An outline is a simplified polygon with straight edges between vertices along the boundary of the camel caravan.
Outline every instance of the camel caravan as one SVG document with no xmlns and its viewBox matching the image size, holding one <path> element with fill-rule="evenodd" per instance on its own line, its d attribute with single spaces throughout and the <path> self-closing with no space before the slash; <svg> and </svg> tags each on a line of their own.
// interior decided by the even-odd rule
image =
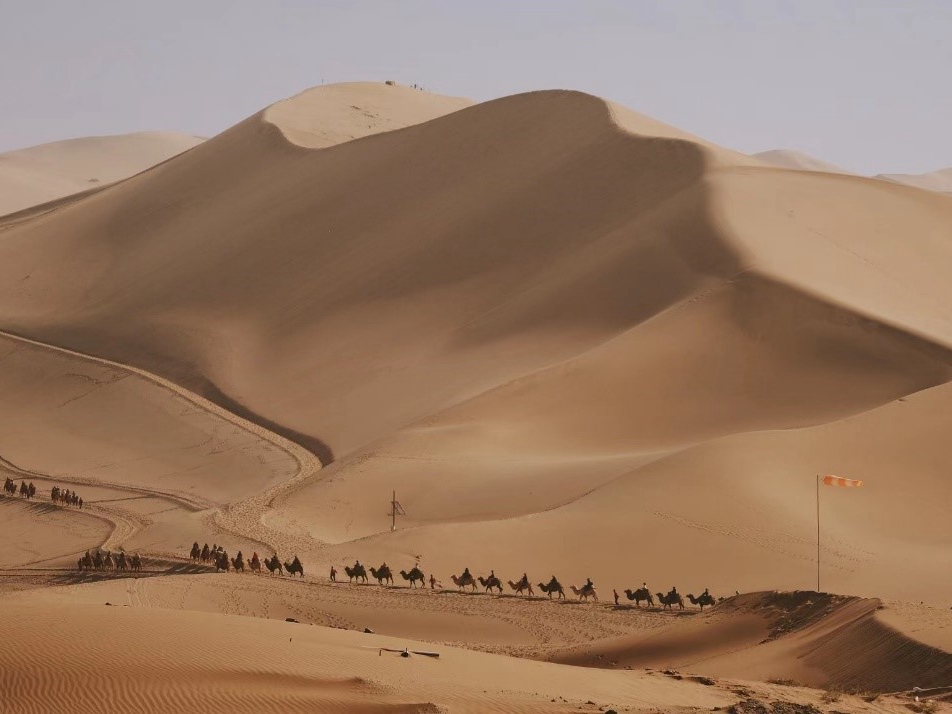
<svg viewBox="0 0 952 714">
<path fill-rule="evenodd" d="M 203 547 L 199 547 L 198 543 L 194 542 L 189 554 L 190 560 L 213 566 L 217 572 L 245 572 L 246 566 L 244 555 L 239 550 L 234 558 L 230 557 L 224 547 L 216 544 L 210 548 L 206 542 Z M 262 563 L 272 576 L 276 574 L 282 577 L 286 571 L 289 576 L 299 575 L 303 580 L 304 574 L 304 568 L 298 557 L 294 556 L 291 562 L 281 562 L 276 553 L 271 557 L 262 561 L 255 551 L 247 562 L 247 569 L 254 574 L 262 574 Z"/>
<path fill-rule="evenodd" d="M 36 496 L 36 487 L 31 481 L 28 485 L 25 481 L 20 481 L 19 492 L 16 484 L 12 478 L 6 476 L 3 492 L 5 496 L 15 497 L 19 493 L 20 497 L 30 500 Z"/>
<path fill-rule="evenodd" d="M 245 572 L 246 565 L 242 551 L 231 559 L 222 546 L 215 544 L 210 549 L 207 543 L 201 548 L 195 541 L 189 555 L 191 560 L 214 566 L 217 572 Z M 488 576 L 474 576 L 467 566 L 460 575 L 451 574 L 451 580 L 459 592 L 484 593 L 502 595 L 505 589 L 503 581 L 491 570 Z M 368 584 L 372 578 L 380 586 L 395 586 L 394 570 L 384 562 L 379 567 L 367 566 L 358 560 L 351 566 L 344 566 L 343 570 L 349 584 Z M 652 594 L 646 583 L 636 590 L 626 589 L 624 595 L 637 606 L 655 607 L 656 600 L 663 609 L 685 610 L 684 599 L 673 586 L 667 594 L 659 593 Z M 246 564 L 251 573 L 260 574 L 262 562 L 271 574 L 304 575 L 303 566 L 297 556 L 289 563 L 281 561 L 276 554 L 261 562 L 255 552 Z M 426 588 L 428 582 L 430 590 L 443 590 L 442 584 L 431 574 L 429 580 L 417 565 L 409 571 L 401 570 L 397 571 L 410 588 Z M 568 588 L 579 602 L 599 602 L 599 595 L 590 577 L 581 588 L 571 584 Z M 550 599 L 567 600 L 565 589 L 554 574 L 547 583 L 538 583 L 537 588 Z M 535 590 L 526 572 L 518 582 L 504 581 L 517 596 L 535 597 Z M 705 589 L 700 596 L 686 595 L 687 600 L 702 610 L 719 602 Z M 331 583 L 343 582 L 336 566 L 331 566 L 329 577 Z M 615 606 L 620 606 L 620 595 L 614 590 Z"/>
<path fill-rule="evenodd" d="M 97 548 L 92 555 L 88 550 L 78 559 L 78 571 L 83 572 L 110 572 L 117 574 L 129 571 L 139 573 L 142 569 L 142 557 L 137 553 L 128 558 L 122 550 L 115 555 L 110 551 L 103 551 Z"/>
<path fill-rule="evenodd" d="M 20 496 L 18 497 L 30 500 L 36 497 L 37 490 L 33 482 L 20 481 L 19 488 L 15 482 L 11 477 L 6 477 L 4 482 L 3 491 L 3 495 L 13 497 Z M 82 509 L 84 504 L 83 499 L 74 491 L 56 486 L 51 488 L 50 502 L 75 507 Z"/>
</svg>

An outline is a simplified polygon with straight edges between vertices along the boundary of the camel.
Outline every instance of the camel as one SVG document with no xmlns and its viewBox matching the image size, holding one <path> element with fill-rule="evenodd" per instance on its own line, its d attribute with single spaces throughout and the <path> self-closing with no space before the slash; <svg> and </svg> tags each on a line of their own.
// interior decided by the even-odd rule
<svg viewBox="0 0 952 714">
<path fill-rule="evenodd" d="M 190 552 L 189 556 L 191 560 L 199 560 L 201 556 L 201 551 L 197 542 L 194 542 Z"/>
<path fill-rule="evenodd" d="M 587 585 L 584 586 L 580 589 L 573 585 L 569 587 L 577 597 L 579 601 L 583 600 L 588 601 L 589 596 L 593 598 L 595 602 L 599 601 L 595 588 Z"/>
<path fill-rule="evenodd" d="M 371 576 L 377 580 L 379 585 L 382 585 L 386 582 L 393 586 L 393 578 L 391 570 L 385 563 L 378 569 L 371 567 L 369 569 Z"/>
<path fill-rule="evenodd" d="M 261 563 L 257 556 L 256 552 L 249 562 L 249 567 L 251 571 L 256 574 L 261 574 Z"/>
<path fill-rule="evenodd" d="M 488 578 L 478 577 L 479 584 L 484 587 L 484 591 L 487 592 L 492 589 L 497 589 L 500 595 L 503 591 L 502 583 L 496 575 L 492 575 Z"/>
<path fill-rule="evenodd" d="M 230 560 L 226 551 L 220 551 L 216 559 L 215 566 L 217 572 L 223 571 L 228 572 L 230 565 Z"/>
<path fill-rule="evenodd" d="M 142 559 L 138 553 L 133 555 L 130 562 L 132 572 L 140 572 L 142 568 Z"/>
<path fill-rule="evenodd" d="M 475 592 L 477 588 L 476 581 L 471 574 L 465 572 L 462 576 L 451 575 L 452 580 L 459 590 L 461 590 L 465 587 L 470 587 Z"/>
<path fill-rule="evenodd" d="M 550 600 L 552 597 L 553 593 L 558 593 L 560 599 L 565 599 L 565 596 L 563 588 L 557 579 L 553 576 L 548 584 L 539 583 L 540 590 L 548 594 Z"/>
<path fill-rule="evenodd" d="M 78 569 L 81 573 L 85 570 L 85 562 L 84 557 L 80 557 L 78 560 Z"/>
<path fill-rule="evenodd" d="M 102 552 L 97 549 L 92 561 L 93 567 L 95 570 L 100 571 L 103 569 L 103 561 L 104 563 Z"/>
<path fill-rule="evenodd" d="M 508 584 L 513 591 L 520 595 L 525 591 L 528 591 L 528 596 L 534 596 L 534 592 L 532 586 L 527 577 L 523 577 L 518 583 L 514 583 L 509 579 Z"/>
<path fill-rule="evenodd" d="M 231 565 L 235 572 L 244 572 L 244 560 L 240 557 L 230 559 Z"/>
<path fill-rule="evenodd" d="M 210 558 L 210 552 L 209 547 L 207 543 L 205 543 L 201 551 L 200 550 L 199 558 L 202 563 L 207 563 Z"/>
<path fill-rule="evenodd" d="M 655 595 L 666 610 L 677 604 L 680 610 L 685 610 L 683 599 L 680 594 L 674 593 L 668 595 L 664 595 L 660 592 Z"/>
<path fill-rule="evenodd" d="M 687 597 L 690 602 L 694 605 L 698 605 L 702 611 L 705 605 L 712 606 L 716 604 L 715 598 L 708 593 L 702 593 L 699 597 L 695 598 L 694 594 L 688 594 Z"/>
<path fill-rule="evenodd" d="M 349 578 L 350 582 L 358 581 L 362 580 L 365 584 L 367 581 L 367 575 L 365 566 L 361 565 L 356 565 L 352 567 L 345 566 L 344 569 Z"/>
<path fill-rule="evenodd" d="M 304 569 L 302 564 L 299 559 L 295 556 L 291 563 L 284 563 L 284 568 L 292 578 L 295 573 L 298 573 L 303 580 L 304 574 Z"/>
<path fill-rule="evenodd" d="M 4 483 L 4 492 L 12 496 L 16 495 L 16 484 L 11 478 L 7 477 Z"/>
<path fill-rule="evenodd" d="M 628 599 L 636 602 L 639 607 L 642 600 L 646 601 L 646 606 L 654 606 L 654 600 L 650 592 L 647 588 L 642 587 L 634 591 L 626 588 L 625 593 Z"/>
<path fill-rule="evenodd" d="M 19 492 L 20 497 L 29 498 L 29 489 L 25 481 L 21 481 Z"/>
<path fill-rule="evenodd" d="M 116 561 L 116 572 L 125 572 L 127 569 L 127 563 L 126 558 L 124 552 L 120 551 L 117 556 Z"/>
<path fill-rule="evenodd" d="M 115 563 L 112 557 L 111 551 L 107 551 L 106 555 L 103 562 L 103 570 L 110 569 L 115 569 Z"/>
<path fill-rule="evenodd" d="M 283 568 L 281 562 L 275 553 L 272 558 L 265 560 L 265 565 L 273 577 L 276 571 L 278 575 L 283 575 Z"/>
<path fill-rule="evenodd" d="M 403 570 L 399 571 L 404 580 L 410 581 L 410 587 L 412 588 L 416 586 L 416 581 L 418 581 L 419 579 L 420 587 L 425 587 L 425 577 L 423 572 L 416 566 L 408 573 Z"/>
</svg>

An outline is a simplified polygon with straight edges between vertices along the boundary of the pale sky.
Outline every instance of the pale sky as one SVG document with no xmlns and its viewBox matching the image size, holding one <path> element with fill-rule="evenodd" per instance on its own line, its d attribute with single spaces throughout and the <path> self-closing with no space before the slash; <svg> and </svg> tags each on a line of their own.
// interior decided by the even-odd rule
<svg viewBox="0 0 952 714">
<path fill-rule="evenodd" d="M 404 84 L 418 83 L 435 92 L 483 100 L 534 89 L 571 88 L 602 96 L 725 146 L 749 153 L 774 148 L 793 148 L 860 173 L 896 172 L 919 173 L 952 166 L 952 0 L 460 0 L 246 1 L 202 0 L 0 0 L 0 151 L 66 138 L 147 130 L 174 130 L 210 137 L 276 100 L 323 82 L 393 79 Z"/>
</svg>

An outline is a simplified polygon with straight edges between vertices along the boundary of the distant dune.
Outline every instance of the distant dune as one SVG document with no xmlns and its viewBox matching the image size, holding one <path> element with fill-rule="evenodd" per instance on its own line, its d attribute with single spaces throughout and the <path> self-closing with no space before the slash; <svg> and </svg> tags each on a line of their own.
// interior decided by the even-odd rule
<svg viewBox="0 0 952 714">
<path fill-rule="evenodd" d="M 95 193 L 63 201 L 44 215 L 0 221 L 0 328 L 154 373 L 317 455 L 325 469 L 254 473 L 238 468 L 220 482 L 206 470 L 207 452 L 163 437 L 169 471 L 154 476 L 130 454 L 121 469 L 95 466 L 91 455 L 114 453 L 116 438 L 146 459 L 153 423 L 121 417 L 127 407 L 113 401 L 93 440 L 94 411 L 29 410 L 34 440 L 18 465 L 67 469 L 56 449 L 77 448 L 114 486 L 141 487 L 153 478 L 170 492 L 205 491 L 222 511 L 215 524 L 293 549 L 321 570 L 359 555 L 447 575 L 469 567 L 627 586 L 650 580 L 658 590 L 674 584 L 715 591 L 815 587 L 815 476 L 830 471 L 868 480 L 866 490 L 824 492 L 823 588 L 863 595 L 944 601 L 952 528 L 940 509 L 952 496 L 944 468 L 952 453 L 945 431 L 952 405 L 951 206 L 945 197 L 856 176 L 775 169 L 589 95 L 566 91 L 531 92 L 477 105 L 381 83 L 318 87 L 267 109 L 178 157 Z M 40 393 L 76 396 L 62 366 L 43 361 L 49 380 L 32 379 Z M 394 488 L 407 513 L 394 534 L 385 513 Z M 242 452 L 262 459 L 259 442 L 247 442 Z M 4 401 L 9 424 L 20 406 Z"/>
<path fill-rule="evenodd" d="M 881 179 L 912 186 L 941 193 L 952 194 L 952 168 L 947 168 L 928 173 L 915 175 L 909 174 L 881 174 L 876 177 Z"/>
<path fill-rule="evenodd" d="M 45 144 L 0 154 L 0 216 L 68 195 L 104 185 L 132 175 L 185 151 L 201 143 L 201 138 L 175 132 L 141 132 L 125 135 L 80 138 Z"/>
<path fill-rule="evenodd" d="M 850 172 L 833 164 L 794 150 L 775 149 L 753 154 L 755 158 L 772 165 L 784 168 L 842 174 L 849 174 Z"/>
</svg>

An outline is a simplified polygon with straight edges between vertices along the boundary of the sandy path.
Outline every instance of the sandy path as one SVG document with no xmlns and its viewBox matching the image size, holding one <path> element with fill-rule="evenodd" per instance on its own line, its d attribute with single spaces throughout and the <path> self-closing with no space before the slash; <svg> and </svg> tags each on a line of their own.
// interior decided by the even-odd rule
<svg viewBox="0 0 952 714">
<path fill-rule="evenodd" d="M 274 445 L 293 458 L 297 465 L 297 473 L 288 481 L 277 485 L 254 497 L 216 509 L 210 500 L 190 494 L 176 493 L 115 483 L 105 483 L 100 480 L 67 476 L 52 476 L 9 461 L 0 457 L 0 464 L 19 477 L 43 482 L 48 488 L 55 484 L 77 487 L 99 485 L 129 494 L 139 494 L 169 501 L 177 507 L 191 512 L 208 511 L 204 519 L 207 530 L 228 532 L 239 538 L 276 549 L 299 551 L 311 550 L 317 544 L 311 539 L 296 538 L 265 525 L 260 521 L 275 497 L 310 477 L 321 468 L 320 461 L 311 453 L 294 443 L 252 422 L 237 416 L 172 382 L 141 369 L 1 331 L 0 335 L 11 340 L 68 356 L 74 359 L 93 362 L 136 375 L 210 413 Z M 149 525 L 148 521 L 121 507 L 90 504 L 88 512 L 113 524 L 113 533 L 101 546 L 105 548 L 115 548 L 126 542 Z"/>
</svg>

